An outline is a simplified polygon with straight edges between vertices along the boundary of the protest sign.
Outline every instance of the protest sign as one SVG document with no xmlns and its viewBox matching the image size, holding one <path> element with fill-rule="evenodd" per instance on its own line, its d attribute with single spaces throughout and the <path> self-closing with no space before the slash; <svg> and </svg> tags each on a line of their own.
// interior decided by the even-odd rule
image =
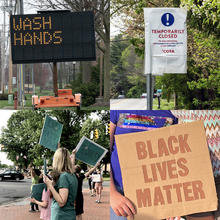
<svg viewBox="0 0 220 220">
<path fill-rule="evenodd" d="M 185 9 L 181 8 L 144 8 L 145 32 L 145 74 L 151 73 L 155 75 L 160 75 L 164 73 L 187 73 L 187 38 L 186 17 L 187 13 Z"/>
<path fill-rule="evenodd" d="M 92 181 L 95 182 L 101 182 L 101 175 L 99 174 L 92 174 Z"/>
<path fill-rule="evenodd" d="M 76 148 L 76 159 L 77 159 L 89 165 L 94 166 L 96 165 L 96 163 L 100 162 L 103 157 L 104 157 L 108 150 L 98 144 L 83 136 L 78 144 Z"/>
<path fill-rule="evenodd" d="M 53 151 L 56 151 L 58 144 L 59 143 L 62 131 L 63 125 L 58 122 L 59 121 L 54 120 L 50 117 L 47 114 L 45 120 L 41 135 L 40 139 L 39 144 Z"/>
<path fill-rule="evenodd" d="M 137 214 L 134 220 L 161 219 L 177 216 L 183 216 L 189 214 L 208 211 L 212 211 L 217 209 L 217 197 L 206 138 L 203 122 L 198 121 L 179 125 L 174 125 L 164 128 L 160 128 L 150 131 L 119 135 L 115 136 L 121 169 L 125 195 L 134 203 L 137 208 Z"/>
</svg>

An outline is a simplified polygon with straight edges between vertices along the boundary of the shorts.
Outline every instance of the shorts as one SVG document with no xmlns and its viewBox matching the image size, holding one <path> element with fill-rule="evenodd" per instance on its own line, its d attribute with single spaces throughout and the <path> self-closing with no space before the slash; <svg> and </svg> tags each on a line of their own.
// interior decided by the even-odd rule
<svg viewBox="0 0 220 220">
<path fill-rule="evenodd" d="M 101 191 L 103 189 L 102 182 L 96 182 L 95 184 L 95 188 L 96 190 L 100 189 Z"/>
<path fill-rule="evenodd" d="M 220 217 L 220 176 L 219 176 L 215 178 L 215 183 L 217 195 L 218 201 L 218 209 L 215 211 L 205 212 L 197 213 L 188 215 L 186 216 L 193 217 L 203 217 L 214 216 L 216 218 Z"/>
</svg>

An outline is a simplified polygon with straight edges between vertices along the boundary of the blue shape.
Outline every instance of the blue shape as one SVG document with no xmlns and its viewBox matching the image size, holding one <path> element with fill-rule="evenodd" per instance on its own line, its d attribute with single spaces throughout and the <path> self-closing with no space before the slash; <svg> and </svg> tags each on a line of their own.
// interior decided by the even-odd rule
<svg viewBox="0 0 220 220">
<path fill-rule="evenodd" d="M 166 13 L 162 15 L 161 20 L 162 24 L 165 26 L 170 26 L 174 23 L 174 19 L 175 20 L 173 15 L 170 13 Z"/>
</svg>

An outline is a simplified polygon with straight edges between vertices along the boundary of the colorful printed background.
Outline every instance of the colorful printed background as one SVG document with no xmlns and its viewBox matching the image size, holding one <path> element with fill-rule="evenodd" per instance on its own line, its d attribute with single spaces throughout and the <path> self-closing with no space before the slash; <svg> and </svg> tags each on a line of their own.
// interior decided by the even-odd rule
<svg viewBox="0 0 220 220">
<path fill-rule="evenodd" d="M 216 176 L 220 175 L 220 110 L 172 110 L 171 112 L 177 117 L 178 117 L 179 121 L 185 123 L 185 122 L 189 122 L 197 120 L 203 120 L 207 138 L 207 140 L 209 148 L 211 160 L 214 174 L 214 176 Z"/>
</svg>

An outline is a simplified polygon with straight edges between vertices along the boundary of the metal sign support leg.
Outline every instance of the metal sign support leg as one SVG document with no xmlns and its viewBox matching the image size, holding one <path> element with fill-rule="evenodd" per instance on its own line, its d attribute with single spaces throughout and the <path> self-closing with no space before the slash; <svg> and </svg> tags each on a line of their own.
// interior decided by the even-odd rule
<svg viewBox="0 0 220 220">
<path fill-rule="evenodd" d="M 57 68 L 57 64 L 55 61 L 53 64 L 53 81 L 54 93 L 55 97 L 58 97 L 58 88 L 57 83 L 58 79 Z"/>
<path fill-rule="evenodd" d="M 147 110 L 152 110 L 153 105 L 151 104 L 153 104 L 152 95 L 152 74 L 150 73 L 151 74 L 146 74 L 146 83 L 147 99 Z"/>
</svg>

